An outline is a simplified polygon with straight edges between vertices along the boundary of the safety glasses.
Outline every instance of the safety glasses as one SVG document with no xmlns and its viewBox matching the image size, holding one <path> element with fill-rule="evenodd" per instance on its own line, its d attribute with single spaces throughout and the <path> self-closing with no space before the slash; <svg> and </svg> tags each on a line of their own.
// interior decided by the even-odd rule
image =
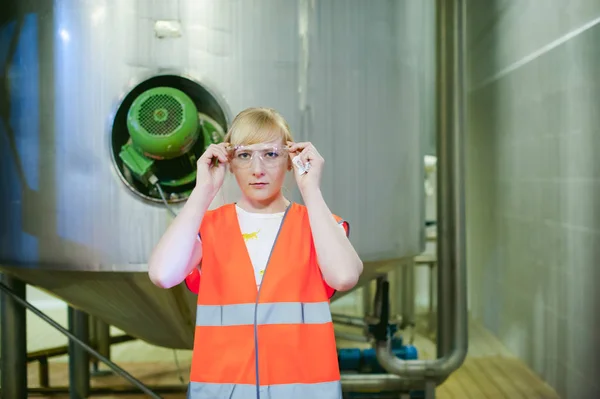
<svg viewBox="0 0 600 399">
<path fill-rule="evenodd" d="M 287 146 L 266 145 L 262 144 L 253 144 L 255 145 L 241 146 L 234 146 L 229 149 L 229 155 L 232 165 L 239 168 L 247 168 L 251 166 L 255 159 L 259 159 L 266 168 L 274 168 L 279 166 L 287 161 L 289 152 Z"/>
</svg>

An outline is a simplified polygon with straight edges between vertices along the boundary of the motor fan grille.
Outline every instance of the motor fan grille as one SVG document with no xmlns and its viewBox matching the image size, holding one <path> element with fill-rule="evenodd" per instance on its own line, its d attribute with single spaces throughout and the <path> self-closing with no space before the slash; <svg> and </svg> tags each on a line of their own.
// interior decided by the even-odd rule
<svg viewBox="0 0 600 399">
<path fill-rule="evenodd" d="M 147 132 L 152 135 L 159 136 L 165 136 L 173 133 L 179 129 L 183 122 L 183 118 L 184 112 L 183 107 L 180 102 L 172 96 L 167 94 L 156 94 L 149 96 L 141 105 L 138 114 L 138 119 L 141 127 Z"/>
</svg>

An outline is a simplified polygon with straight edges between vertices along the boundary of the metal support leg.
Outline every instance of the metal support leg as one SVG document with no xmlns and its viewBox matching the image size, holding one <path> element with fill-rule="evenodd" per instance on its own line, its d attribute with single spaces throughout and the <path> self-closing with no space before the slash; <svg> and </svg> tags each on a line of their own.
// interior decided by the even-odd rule
<svg viewBox="0 0 600 399">
<path fill-rule="evenodd" d="M 98 342 L 96 330 L 97 324 L 97 319 L 95 316 L 89 315 L 89 327 L 88 336 L 90 345 L 98 352 Z M 91 375 L 95 375 L 98 371 L 99 367 L 99 360 L 92 356 L 90 357 L 91 363 Z"/>
<path fill-rule="evenodd" d="M 108 359 L 110 359 L 110 325 L 99 319 L 96 319 L 96 335 L 98 346 L 98 352 L 104 356 Z"/>
<path fill-rule="evenodd" d="M 390 321 L 398 324 L 402 324 L 403 320 L 403 298 L 402 294 L 404 285 L 402 280 L 403 276 L 403 272 L 402 270 L 404 266 L 403 265 L 398 268 L 395 268 L 392 272 L 388 273 L 388 280 L 390 283 Z"/>
<path fill-rule="evenodd" d="M 437 327 L 436 324 L 437 319 L 435 316 L 437 309 L 437 275 L 436 262 L 429 263 L 429 328 L 431 332 L 435 331 Z"/>
<path fill-rule="evenodd" d="M 18 399 L 27 399 L 27 356 L 26 333 L 26 310 L 7 294 L 0 294 L 0 317 L 1 339 L 0 344 L 1 374 L 0 376 L 1 380 L 2 396 L 5 398 Z M 2 282 L 9 287 L 21 298 L 25 301 L 26 295 L 26 284 L 23 282 L 5 274 L 2 274 Z"/>
<path fill-rule="evenodd" d="M 362 287 L 363 310 L 364 317 L 372 315 L 373 311 L 372 306 L 373 296 L 372 285 L 372 281 L 370 281 Z"/>
<path fill-rule="evenodd" d="M 110 325 L 106 323 L 102 320 L 95 318 L 94 322 L 95 334 L 95 340 L 97 347 L 97 351 L 102 355 L 108 359 L 110 359 L 111 351 Z M 112 374 L 112 370 L 99 370 L 99 364 L 98 360 L 94 360 L 94 376 L 107 375 Z"/>
<path fill-rule="evenodd" d="M 403 285 L 402 292 L 402 327 L 404 328 L 415 325 L 415 302 L 414 287 L 415 283 L 414 262 L 410 261 L 401 268 L 402 272 L 402 276 L 401 280 Z"/>
<path fill-rule="evenodd" d="M 69 340 L 69 380 L 71 389 L 70 394 L 70 399 L 80 399 L 87 398 L 90 393 L 90 355 L 80 346 Z M 83 312 L 68 306 L 68 319 L 69 329 L 71 333 L 87 345 L 89 345 L 89 315 Z"/>
<path fill-rule="evenodd" d="M 425 386 L 425 399 L 435 399 L 436 393 L 436 385 L 435 381 L 426 381 Z"/>
</svg>

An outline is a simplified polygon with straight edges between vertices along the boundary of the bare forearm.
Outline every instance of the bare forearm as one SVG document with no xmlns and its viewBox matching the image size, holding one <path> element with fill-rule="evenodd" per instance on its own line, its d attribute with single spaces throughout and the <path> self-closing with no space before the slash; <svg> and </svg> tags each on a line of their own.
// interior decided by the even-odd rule
<svg viewBox="0 0 600 399">
<path fill-rule="evenodd" d="M 202 247 L 198 235 L 199 227 L 212 199 L 212 195 L 206 193 L 200 188 L 196 188 L 192 192 L 186 203 L 159 241 L 152 252 L 148 264 L 149 277 L 154 284 L 162 288 L 170 288 L 182 282 L 202 256 Z"/>
<path fill-rule="evenodd" d="M 330 287 L 339 291 L 346 291 L 355 286 L 362 271 L 363 264 L 351 243 L 337 223 L 322 196 L 321 190 L 313 190 L 303 195 L 305 204 L 307 208 L 315 247 L 321 271 L 325 280 Z"/>
</svg>

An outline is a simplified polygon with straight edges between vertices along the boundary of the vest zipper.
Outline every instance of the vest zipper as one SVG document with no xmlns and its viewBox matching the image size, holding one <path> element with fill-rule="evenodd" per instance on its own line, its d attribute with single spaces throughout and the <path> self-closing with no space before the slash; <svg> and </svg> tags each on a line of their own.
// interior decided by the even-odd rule
<svg viewBox="0 0 600 399">
<path fill-rule="evenodd" d="M 258 342 L 257 319 L 257 312 L 259 300 L 260 292 L 263 286 L 268 266 L 282 228 L 289 210 L 292 205 L 291 201 L 286 209 L 281 222 L 268 258 L 260 285 L 256 295 L 256 299 L 254 313 L 254 319 L 253 323 L 254 331 L 255 359 L 256 388 L 256 399 L 260 399 L 260 383 L 259 370 L 258 347 Z"/>
</svg>

